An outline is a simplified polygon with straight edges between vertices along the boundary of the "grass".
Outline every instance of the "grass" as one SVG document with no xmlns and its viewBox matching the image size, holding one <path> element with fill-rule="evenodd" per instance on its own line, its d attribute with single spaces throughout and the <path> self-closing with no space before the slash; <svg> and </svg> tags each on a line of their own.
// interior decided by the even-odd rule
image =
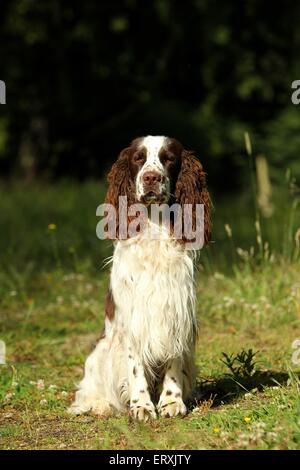
<svg viewBox="0 0 300 470">
<path fill-rule="evenodd" d="M 0 251 L 1 255 L 0 282 L 0 339 L 5 341 L 7 349 L 7 365 L 0 365 L 0 449 L 300 449 L 300 391 L 299 367 L 292 364 L 292 342 L 300 336 L 300 312 L 299 259 L 296 243 L 288 249 L 283 250 L 280 233 L 295 233 L 297 228 L 297 206 L 291 213 L 289 196 L 274 195 L 275 215 L 268 221 L 261 221 L 263 240 L 257 244 L 250 197 L 246 195 L 236 200 L 216 202 L 215 244 L 203 254 L 197 276 L 198 313 L 201 327 L 197 353 L 198 380 L 194 396 L 190 403 L 190 411 L 186 418 L 166 419 L 143 424 L 131 422 L 127 415 L 104 419 L 91 416 L 70 417 L 65 411 L 73 396 L 76 384 L 82 375 L 82 367 L 102 328 L 104 295 L 108 281 L 108 270 L 101 267 L 112 248 L 95 237 L 96 207 L 103 197 L 104 186 L 89 182 L 78 187 L 68 182 L 54 187 L 29 186 L 0 187 L 1 217 Z M 224 230 L 224 223 L 229 223 L 230 230 Z"/>
</svg>

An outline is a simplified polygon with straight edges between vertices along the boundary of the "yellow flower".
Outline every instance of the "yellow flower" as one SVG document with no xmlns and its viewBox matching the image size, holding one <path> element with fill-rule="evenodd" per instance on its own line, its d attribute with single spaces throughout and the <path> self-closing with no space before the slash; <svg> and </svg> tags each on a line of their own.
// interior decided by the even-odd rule
<svg viewBox="0 0 300 470">
<path fill-rule="evenodd" d="M 213 429 L 214 434 L 215 433 L 219 433 L 220 432 L 220 428 L 216 427 Z"/>
<path fill-rule="evenodd" d="M 48 229 L 51 230 L 56 230 L 56 224 L 52 223 L 51 223 L 49 224 L 48 225 Z"/>
<path fill-rule="evenodd" d="M 251 418 L 249 417 L 244 417 L 244 421 L 247 423 L 249 423 L 251 420 Z"/>
</svg>

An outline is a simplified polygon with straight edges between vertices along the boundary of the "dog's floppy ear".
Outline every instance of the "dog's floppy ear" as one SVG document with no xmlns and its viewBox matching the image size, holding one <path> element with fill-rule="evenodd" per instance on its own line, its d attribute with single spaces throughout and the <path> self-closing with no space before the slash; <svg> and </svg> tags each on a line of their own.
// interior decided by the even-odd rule
<svg viewBox="0 0 300 470">
<path fill-rule="evenodd" d="M 108 190 L 106 195 L 105 202 L 113 205 L 118 210 L 119 196 L 125 196 L 130 197 L 130 176 L 128 158 L 129 148 L 124 148 L 120 153 L 117 160 L 113 165 L 108 175 L 108 184 L 109 182 Z"/>
<path fill-rule="evenodd" d="M 175 193 L 176 202 L 182 206 L 185 204 L 192 204 L 193 229 L 196 229 L 196 212 L 195 210 L 196 204 L 204 204 L 204 242 L 207 243 L 211 240 L 211 201 L 206 182 L 206 177 L 202 165 L 193 151 L 183 150 L 181 167 L 176 184 Z"/>
<path fill-rule="evenodd" d="M 116 225 L 115 226 L 116 230 L 112 233 L 107 232 L 107 238 L 113 240 L 119 238 L 119 230 L 120 226 L 119 215 L 120 203 L 125 205 L 124 195 L 126 198 L 127 207 L 134 203 L 134 188 L 132 187 L 133 183 L 130 176 L 129 161 L 129 156 L 131 147 L 127 147 L 121 151 L 116 161 L 112 166 L 107 178 L 109 183 L 107 193 L 105 199 L 105 203 L 109 204 L 114 207 Z M 121 195 L 123 198 L 119 199 Z"/>
</svg>

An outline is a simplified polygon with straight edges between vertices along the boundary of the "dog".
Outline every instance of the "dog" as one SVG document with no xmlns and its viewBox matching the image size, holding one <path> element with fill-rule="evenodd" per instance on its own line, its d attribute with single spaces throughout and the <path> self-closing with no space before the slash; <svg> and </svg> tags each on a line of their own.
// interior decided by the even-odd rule
<svg viewBox="0 0 300 470">
<path fill-rule="evenodd" d="M 174 238 L 174 220 L 168 230 L 161 222 L 155 225 L 156 237 L 147 236 L 153 229 L 153 222 L 147 218 L 144 228 L 134 236 L 120 237 L 120 197 L 126 197 L 129 204 L 141 203 L 148 209 L 153 205 L 188 205 L 191 209 L 191 220 L 194 228 L 196 219 L 196 207 L 200 205 L 204 208 L 203 235 L 204 243 L 208 243 L 211 235 L 211 202 L 203 167 L 193 151 L 185 150 L 178 140 L 163 136 L 148 136 L 135 139 L 128 148 L 123 149 L 109 172 L 106 202 L 116 210 L 116 231 L 114 235 L 108 234 L 107 238 L 113 239 L 115 244 L 112 259 L 109 289 L 106 296 L 105 311 L 105 327 L 97 346 L 86 360 L 84 377 L 80 384 L 73 403 L 69 409 L 69 413 L 80 414 L 90 411 L 101 416 L 128 410 L 133 419 L 144 421 L 158 416 L 171 417 L 187 414 L 186 401 L 193 387 L 195 378 L 194 356 L 197 333 L 197 321 L 195 308 L 194 269 L 195 249 L 187 249 L 187 240 Z"/>
</svg>

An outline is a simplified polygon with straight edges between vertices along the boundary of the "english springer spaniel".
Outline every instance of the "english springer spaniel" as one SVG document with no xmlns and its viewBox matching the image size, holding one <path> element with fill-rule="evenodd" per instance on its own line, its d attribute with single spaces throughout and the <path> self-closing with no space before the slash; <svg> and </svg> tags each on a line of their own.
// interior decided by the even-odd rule
<svg viewBox="0 0 300 470">
<path fill-rule="evenodd" d="M 167 231 L 161 222 L 157 224 L 158 237 L 153 238 L 145 236 L 153 222 L 149 219 L 144 230 L 122 240 L 118 233 L 114 236 L 115 242 L 109 288 L 106 299 L 105 314 L 105 329 L 96 347 L 86 361 L 84 378 L 80 383 L 74 402 L 69 409 L 70 413 L 79 414 L 90 411 L 99 415 L 106 415 L 115 411 L 123 411 L 129 408 L 131 417 L 146 421 L 157 416 L 157 411 L 163 418 L 186 414 L 187 410 L 184 402 L 192 389 L 194 381 L 194 352 L 197 333 L 197 322 L 195 310 L 194 267 L 195 249 L 187 249 L 186 238 L 176 239 L 171 229 Z M 194 224 L 196 205 L 204 205 L 204 243 L 209 242 L 211 229 L 210 214 L 210 198 L 202 165 L 192 151 L 188 151 L 175 139 L 162 136 L 148 136 L 135 139 L 128 148 L 121 151 L 108 176 L 109 186 L 106 201 L 118 210 L 121 196 L 126 196 L 129 204 L 142 203 L 149 209 L 153 204 L 186 204 L 192 206 L 192 219 Z"/>
</svg>

